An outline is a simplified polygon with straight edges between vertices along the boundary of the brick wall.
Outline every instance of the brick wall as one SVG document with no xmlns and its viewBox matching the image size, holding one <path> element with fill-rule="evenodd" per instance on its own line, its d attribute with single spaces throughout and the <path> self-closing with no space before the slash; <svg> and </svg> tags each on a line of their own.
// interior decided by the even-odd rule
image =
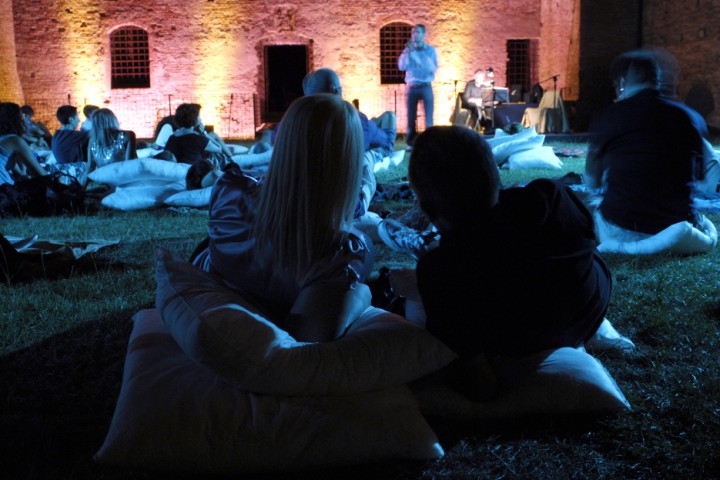
<svg viewBox="0 0 720 480">
<path fill-rule="evenodd" d="M 654 0 L 645 0 L 644 5 L 642 31 L 644 44 L 665 49 L 674 55 L 680 66 L 678 92 L 680 100 L 686 100 L 688 94 L 693 87 L 705 90 L 711 94 L 712 101 L 708 98 L 701 102 L 706 110 L 714 106 L 714 110 L 705 118 L 713 128 L 720 129 L 720 2 L 716 0 L 686 0 L 682 1 Z"/>
<path fill-rule="evenodd" d="M 264 45 L 300 44 L 308 47 L 310 69 L 327 66 L 341 73 L 346 99 L 359 98 L 362 109 L 371 116 L 388 109 L 397 111 L 400 130 L 405 130 L 404 86 L 379 84 L 379 29 L 390 22 L 425 23 L 428 27 L 428 42 L 437 47 L 441 66 L 435 83 L 436 105 L 435 124 L 448 123 L 456 92 L 461 89 L 477 67 L 494 66 L 498 83 L 504 83 L 506 64 L 505 44 L 508 39 L 533 39 L 539 44 L 537 75 L 559 75 L 559 88 L 570 87 L 570 96 L 578 94 L 577 25 L 573 20 L 579 0 L 518 0 L 511 2 L 476 0 L 433 0 L 360 2 L 356 0 L 256 0 L 250 1 L 198 0 L 178 2 L 173 0 L 96 2 L 88 0 L 14 0 L 14 12 L 18 74 L 28 103 L 34 106 L 40 119 L 55 127 L 54 109 L 67 101 L 80 106 L 91 103 L 114 109 L 124 128 L 133 128 L 141 138 L 151 136 L 155 122 L 185 99 L 203 103 L 203 119 L 225 137 L 252 138 L 260 119 L 265 90 Z M 151 89 L 110 89 L 109 34 L 123 24 L 139 26 L 149 33 L 151 64 Z"/>
<path fill-rule="evenodd" d="M 0 0 L 0 11 L 4 12 L 0 20 L 0 99 L 7 101 L 11 101 L 20 104 L 24 103 L 23 94 L 16 66 L 15 55 L 15 42 L 13 18 L 13 6 L 11 0 Z"/>
</svg>

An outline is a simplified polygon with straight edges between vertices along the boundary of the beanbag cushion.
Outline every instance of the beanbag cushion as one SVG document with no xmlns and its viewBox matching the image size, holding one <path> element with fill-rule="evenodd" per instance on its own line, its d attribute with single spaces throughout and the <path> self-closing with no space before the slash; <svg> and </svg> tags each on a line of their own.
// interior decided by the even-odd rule
<svg viewBox="0 0 720 480">
<path fill-rule="evenodd" d="M 253 392 L 292 395 L 346 394 L 406 383 L 448 365 L 456 356 L 450 349 L 430 334 L 397 315 L 372 307 L 350 326 L 345 336 L 333 342 L 319 343 L 301 343 L 267 320 L 241 296 L 226 289 L 218 279 L 159 248 L 156 253 L 157 269 L 156 305 L 171 334 L 180 347 L 190 358 L 239 388 Z"/>
<path fill-rule="evenodd" d="M 156 310 L 143 310 L 134 317 L 135 324 L 129 342 L 121 390 L 109 431 L 95 458 L 99 463 L 182 473 L 231 474 L 293 470 L 373 462 L 394 458 L 429 459 L 441 457 L 443 452 L 435 435 L 419 411 L 417 403 L 406 385 L 346 396 L 296 397 L 270 396 L 247 392 L 230 385 L 183 353 L 166 329 Z"/>
<path fill-rule="evenodd" d="M 152 185 L 143 185 L 124 187 L 117 187 L 115 191 L 102 199 L 101 203 L 106 207 L 126 211 L 138 210 L 158 207 L 163 205 L 165 199 L 185 189 L 184 181 L 170 184 Z"/>
<path fill-rule="evenodd" d="M 537 134 L 537 130 L 530 128 L 513 135 L 505 135 L 498 133 L 496 137 L 488 140 L 490 146 L 494 157 L 498 165 L 504 164 L 512 154 L 527 150 L 531 150 L 542 146 L 544 141 L 545 136 Z"/>
<path fill-rule="evenodd" d="M 146 158 L 111 163 L 95 170 L 89 174 L 89 178 L 95 182 L 107 184 L 112 186 L 155 185 L 174 183 L 180 181 L 184 181 L 190 165 L 162 160 Z"/>
<path fill-rule="evenodd" d="M 190 207 L 201 208 L 209 206 L 213 186 L 208 186 L 210 187 L 192 190 L 186 190 L 176 193 L 165 199 L 164 203 L 167 205 L 177 207 Z"/>
<path fill-rule="evenodd" d="M 499 383 L 499 396 L 491 402 L 475 403 L 441 383 L 428 378 L 413 385 L 423 413 L 438 415 L 450 418 L 470 420 L 508 420 L 534 415 L 572 414 L 617 411 L 630 408 L 629 404 L 615 382 L 600 362 L 582 349 L 561 348 L 524 357 L 503 358 L 493 362 Z"/>
<path fill-rule="evenodd" d="M 510 155 L 507 162 L 504 166 L 508 169 L 522 169 L 537 168 L 562 169 L 562 162 L 554 152 L 553 148 L 549 146 L 540 146 L 531 149 L 515 152 Z"/>
<path fill-rule="evenodd" d="M 604 229 L 602 220 L 596 213 L 596 222 L 601 242 L 597 249 L 602 253 L 615 253 L 635 255 L 654 254 L 666 252 L 681 255 L 685 255 L 708 252 L 717 246 L 717 230 L 713 223 L 706 217 L 702 216 L 701 225 L 699 229 L 688 222 L 683 221 L 672 225 L 658 233 L 647 238 L 635 241 L 618 240 L 608 235 L 612 233 Z"/>
</svg>

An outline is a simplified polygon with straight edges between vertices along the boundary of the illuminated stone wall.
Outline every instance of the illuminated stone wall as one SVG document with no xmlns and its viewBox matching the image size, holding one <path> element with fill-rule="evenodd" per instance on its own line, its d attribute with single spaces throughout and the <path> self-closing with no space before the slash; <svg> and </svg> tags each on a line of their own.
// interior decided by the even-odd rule
<svg viewBox="0 0 720 480">
<path fill-rule="evenodd" d="M 510 2 L 479 0 L 352 1 L 348 0 L 258 0 L 248 1 L 206 0 L 169 1 L 15 0 L 14 10 L 18 74 L 28 103 L 34 105 L 39 117 L 55 127 L 54 112 L 58 105 L 69 102 L 80 106 L 90 103 L 114 109 L 124 128 L 133 128 L 140 137 L 151 137 L 155 122 L 184 100 L 201 102 L 204 122 L 215 125 L 218 133 L 226 137 L 247 138 L 254 136 L 265 88 L 263 47 L 267 45 L 297 44 L 308 46 L 310 68 L 331 67 L 341 74 L 346 99 L 359 98 L 362 110 L 372 116 L 389 109 L 398 112 L 400 131 L 405 129 L 404 85 L 380 85 L 379 56 L 379 29 L 390 22 L 425 23 L 428 27 L 428 42 L 437 47 L 441 66 L 435 83 L 436 103 L 435 124 L 448 123 L 456 91 L 461 90 L 476 68 L 493 66 L 502 84 L 506 69 L 505 43 L 509 39 L 532 39 L 538 46 L 533 82 L 557 74 L 567 99 L 578 98 L 577 0 L 517 0 Z M 110 89 L 109 36 L 114 29 L 128 25 L 139 26 L 149 33 L 151 64 L 151 89 Z"/>
<path fill-rule="evenodd" d="M 15 43 L 13 17 L 13 8 L 11 0 L 0 0 L 0 11 L 4 12 L 0 20 L 0 100 L 14 102 L 20 104 L 24 102 L 22 90 L 16 66 L 15 55 Z"/>
</svg>

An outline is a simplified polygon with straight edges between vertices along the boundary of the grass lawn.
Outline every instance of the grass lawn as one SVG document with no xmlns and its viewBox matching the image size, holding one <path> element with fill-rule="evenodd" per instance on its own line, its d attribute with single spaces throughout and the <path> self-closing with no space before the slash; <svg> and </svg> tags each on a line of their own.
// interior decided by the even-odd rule
<svg viewBox="0 0 720 480">
<path fill-rule="evenodd" d="M 644 258 L 605 255 L 615 281 L 608 318 L 638 345 L 634 352 L 606 354 L 600 357 L 633 406 L 633 411 L 600 418 L 546 418 L 510 425 L 460 425 L 441 419 L 430 419 L 447 453 L 443 459 L 427 462 L 398 462 L 300 474 L 236 477 L 274 479 L 284 478 L 485 479 L 681 479 L 720 478 L 720 374 L 718 370 L 720 313 L 720 255 L 717 249 L 708 254 L 683 258 L 663 255 Z M 178 476 L 97 466 L 91 458 L 100 446 L 108 429 L 119 391 L 132 314 L 153 305 L 155 290 L 153 251 L 157 247 L 169 248 L 186 258 L 205 235 L 207 215 L 161 209 L 130 213 L 102 209 L 96 215 L 2 220 L 1 232 L 6 235 L 38 234 L 40 238 L 64 241 L 119 240 L 119 244 L 101 251 L 66 278 L 0 286 L 0 477 L 10 479 L 170 479 Z M 548 170 L 500 171 L 506 185 L 545 176 L 557 177 L 571 171 L 583 172 L 584 158 L 565 158 L 563 171 Z M 412 266 L 413 261 L 378 245 L 376 268 Z M 404 181 L 408 166 L 406 161 L 378 175 L 380 185 Z M 382 207 L 394 213 L 408 208 L 411 201 L 386 202 Z M 708 216 L 718 226 L 720 214 Z"/>
</svg>

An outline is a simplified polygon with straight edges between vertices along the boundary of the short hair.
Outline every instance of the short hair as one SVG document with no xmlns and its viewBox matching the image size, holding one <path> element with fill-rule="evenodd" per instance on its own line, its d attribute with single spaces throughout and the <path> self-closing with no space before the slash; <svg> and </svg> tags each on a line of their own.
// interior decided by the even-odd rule
<svg viewBox="0 0 720 480">
<path fill-rule="evenodd" d="M 485 69 L 481 68 L 479 68 L 475 70 L 474 75 L 478 75 L 476 74 L 481 73 L 485 74 Z"/>
<path fill-rule="evenodd" d="M 317 94 L 299 98 L 290 105 L 280 124 L 265 181 L 260 190 L 256 218 L 253 229 L 257 258 L 267 258 L 263 254 L 268 245 L 272 246 L 271 267 L 301 284 L 316 263 L 334 251 L 347 238 L 360 188 L 362 169 L 363 143 L 362 130 L 358 113 L 351 104 L 332 94 Z"/>
<path fill-rule="evenodd" d="M 86 118 L 88 118 L 95 112 L 100 109 L 99 108 L 99 107 L 95 105 L 88 104 L 83 107 L 83 113 Z"/>
<path fill-rule="evenodd" d="M 56 117 L 59 122 L 63 125 L 69 124 L 70 119 L 78 115 L 77 108 L 71 105 L 62 105 L 57 109 L 56 113 Z"/>
<path fill-rule="evenodd" d="M 202 188 L 202 181 L 207 174 L 214 170 L 214 167 L 211 162 L 205 159 L 199 161 L 192 164 L 188 170 L 186 176 L 186 186 L 187 190 L 197 190 Z"/>
<path fill-rule="evenodd" d="M 302 84 L 304 95 L 309 95 L 322 93 L 342 95 L 342 90 L 339 77 L 337 73 L 331 69 L 327 68 L 321 68 L 306 75 L 303 80 Z"/>
<path fill-rule="evenodd" d="M 34 115 L 34 111 L 30 105 L 22 105 L 24 106 L 20 107 L 21 112 L 26 116 L 32 117 Z"/>
<path fill-rule="evenodd" d="M 652 52 L 641 49 L 623 53 L 616 57 L 611 64 L 610 71 L 611 80 L 616 84 L 621 77 L 625 77 L 627 82 L 637 85 L 640 84 L 647 84 L 659 89 L 660 71 L 660 66 L 656 55 Z"/>
<path fill-rule="evenodd" d="M 479 134 L 468 128 L 456 126 L 437 126 L 429 128 L 417 137 L 412 152 L 409 163 L 409 179 L 420 200 L 420 206 L 432 221 L 442 217 L 452 225 L 460 225 L 481 215 L 497 203 L 501 184 L 498 169 L 489 145 Z"/>
<path fill-rule="evenodd" d="M 186 128 L 193 128 L 197 123 L 200 112 L 201 106 L 200 104 L 192 103 L 183 103 L 176 108 L 175 116 L 175 120 L 179 127 Z"/>
<path fill-rule="evenodd" d="M 90 145 L 96 145 L 102 148 L 108 148 L 114 143 L 119 133 L 119 121 L 113 112 L 110 109 L 104 108 L 95 111 L 93 115 L 92 126 L 90 133 Z"/>
<path fill-rule="evenodd" d="M 7 134 L 22 135 L 25 131 L 25 124 L 22 118 L 22 113 L 19 105 L 11 102 L 0 102 L 0 135 L 9 135 Z"/>
<path fill-rule="evenodd" d="M 419 24 L 421 23 L 414 25 L 414 28 L 417 28 L 422 29 L 423 33 L 425 33 L 427 32 L 427 28 L 426 28 L 425 24 Z"/>
</svg>

